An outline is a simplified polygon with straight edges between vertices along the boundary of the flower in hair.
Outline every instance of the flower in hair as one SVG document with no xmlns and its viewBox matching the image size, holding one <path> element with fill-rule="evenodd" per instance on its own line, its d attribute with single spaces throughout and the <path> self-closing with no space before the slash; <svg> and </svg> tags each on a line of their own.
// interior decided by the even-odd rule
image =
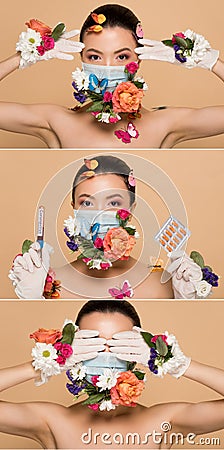
<svg viewBox="0 0 224 450">
<path fill-rule="evenodd" d="M 101 14 L 91 13 L 91 16 L 94 21 L 96 24 L 97 25 L 90 26 L 87 31 L 89 32 L 93 31 L 94 32 L 99 32 L 103 30 L 102 24 L 106 21 L 106 19 L 105 15 Z"/>
</svg>

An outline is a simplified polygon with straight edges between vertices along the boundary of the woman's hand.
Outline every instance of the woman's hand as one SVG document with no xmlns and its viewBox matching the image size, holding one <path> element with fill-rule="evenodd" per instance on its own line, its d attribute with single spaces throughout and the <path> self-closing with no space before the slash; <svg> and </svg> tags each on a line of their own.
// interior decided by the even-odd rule
<svg viewBox="0 0 224 450">
<path fill-rule="evenodd" d="M 150 356 L 150 349 L 144 340 L 140 333 L 142 329 L 138 327 L 133 327 L 133 331 L 125 331 L 117 333 L 113 335 L 113 339 L 107 340 L 107 344 L 110 348 L 111 352 L 116 354 L 116 357 L 122 360 L 133 362 L 133 361 L 144 365 L 148 367 L 148 363 Z"/>
<path fill-rule="evenodd" d="M 45 243 L 42 250 L 42 256 L 41 253 L 40 246 L 38 242 L 34 242 L 31 246 L 28 252 L 24 253 L 22 256 L 18 255 L 13 262 L 13 266 L 9 273 L 9 277 L 12 281 L 15 288 L 15 292 L 18 297 L 22 299 L 44 299 L 43 295 L 46 277 L 49 270 L 50 264 L 50 256 L 53 251 L 53 249 L 49 244 Z"/>
<path fill-rule="evenodd" d="M 204 37 L 190 30 L 187 30 L 183 33 L 177 33 L 177 36 L 181 34 L 193 41 L 194 45 L 193 49 L 190 52 L 185 58 L 180 57 L 179 58 L 180 54 L 177 48 L 175 49 L 172 47 L 166 45 L 159 41 L 145 39 L 141 39 L 137 42 L 144 45 L 144 47 L 139 47 L 134 50 L 139 55 L 139 59 L 165 61 L 174 64 L 182 65 L 187 68 L 201 67 L 202 68 L 211 70 L 216 63 L 219 57 L 219 51 L 211 49 L 210 45 L 207 40 L 204 39 Z"/>
</svg>

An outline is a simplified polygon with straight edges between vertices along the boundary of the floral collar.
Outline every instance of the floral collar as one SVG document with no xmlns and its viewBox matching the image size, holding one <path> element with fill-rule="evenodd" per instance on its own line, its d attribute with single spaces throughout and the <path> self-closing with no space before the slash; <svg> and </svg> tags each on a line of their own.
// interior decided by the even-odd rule
<svg viewBox="0 0 224 450">
<path fill-rule="evenodd" d="M 78 68 L 72 73 L 74 93 L 73 94 L 78 103 L 74 110 L 78 109 L 88 101 L 92 101 L 92 103 L 86 111 L 89 112 L 100 122 L 111 124 L 117 123 L 121 118 L 120 113 L 124 113 L 127 114 L 128 122 L 126 129 L 119 129 L 114 132 L 114 135 L 124 143 L 130 143 L 133 138 L 137 139 L 140 134 L 131 120 L 141 117 L 140 111 L 141 109 L 141 102 L 145 91 L 149 88 L 142 77 L 136 77 L 136 74 L 139 67 L 138 63 L 132 62 L 124 66 L 124 72 L 127 76 L 127 81 L 119 83 L 113 92 L 106 91 L 108 81 L 105 77 L 103 80 L 99 80 L 94 74 L 88 75 L 82 70 L 82 71 Z M 91 77 L 96 77 L 96 82 L 92 83 Z"/>
<path fill-rule="evenodd" d="M 121 209 L 117 211 L 116 216 L 119 222 L 119 227 L 114 227 L 108 230 L 104 238 L 104 239 L 98 237 L 97 232 L 93 235 L 93 228 L 95 224 L 91 227 L 90 234 L 92 233 L 92 238 L 88 239 L 80 235 L 80 227 L 77 218 L 73 218 L 70 216 L 64 223 L 64 231 L 69 240 L 67 241 L 67 245 L 72 252 L 80 251 L 81 253 L 77 259 L 81 259 L 90 269 L 105 270 L 109 269 L 114 261 L 119 260 L 125 260 L 129 259 L 130 254 L 136 242 L 138 235 L 136 228 L 128 223 L 128 221 L 131 216 L 130 210 Z"/>
</svg>

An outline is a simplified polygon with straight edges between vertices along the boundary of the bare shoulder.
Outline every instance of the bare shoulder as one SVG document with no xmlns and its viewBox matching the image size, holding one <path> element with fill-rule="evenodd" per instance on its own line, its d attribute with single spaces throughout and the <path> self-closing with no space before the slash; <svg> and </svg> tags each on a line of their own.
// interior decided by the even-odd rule
<svg viewBox="0 0 224 450">
<path fill-rule="evenodd" d="M 156 419 L 161 421 L 161 423 L 165 421 L 169 422 L 172 427 L 173 417 L 180 413 L 186 406 L 190 404 L 191 403 L 185 402 L 168 402 L 166 403 L 161 403 L 154 405 L 151 406 L 147 408 L 143 411 L 145 418 L 151 418 L 152 416 Z"/>
<path fill-rule="evenodd" d="M 142 298 L 169 299 L 174 298 L 171 279 L 164 283 L 161 279 L 163 272 L 164 271 L 159 270 L 157 271 L 152 271 L 149 275 L 140 285 L 136 290 L 137 297 Z"/>
</svg>

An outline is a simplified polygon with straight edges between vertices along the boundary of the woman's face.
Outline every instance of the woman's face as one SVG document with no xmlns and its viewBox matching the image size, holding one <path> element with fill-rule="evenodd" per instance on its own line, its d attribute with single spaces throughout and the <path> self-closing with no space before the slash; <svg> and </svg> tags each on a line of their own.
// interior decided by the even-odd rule
<svg viewBox="0 0 224 450">
<path fill-rule="evenodd" d="M 122 178 L 114 174 L 100 174 L 93 177 L 86 179 L 78 184 L 75 190 L 74 201 L 71 206 L 75 209 L 96 210 L 103 210 L 107 209 L 111 210 L 126 209 L 130 209 L 130 195 L 125 183 Z"/>
<path fill-rule="evenodd" d="M 130 318 L 118 312 L 111 313 L 93 312 L 83 316 L 80 322 L 79 327 L 80 329 L 95 330 L 99 331 L 99 337 L 107 339 L 112 339 L 114 334 L 123 331 L 131 331 L 133 327 L 133 323 Z"/>
<path fill-rule="evenodd" d="M 138 61 L 138 57 L 134 50 L 137 47 L 136 42 L 130 30 L 127 30 L 117 26 L 113 28 L 109 27 L 103 29 L 100 33 L 92 32 L 85 32 L 83 40 L 85 47 L 82 53 L 82 60 L 84 63 L 104 65 L 105 66 L 118 66 L 125 65 L 132 61 Z"/>
</svg>

